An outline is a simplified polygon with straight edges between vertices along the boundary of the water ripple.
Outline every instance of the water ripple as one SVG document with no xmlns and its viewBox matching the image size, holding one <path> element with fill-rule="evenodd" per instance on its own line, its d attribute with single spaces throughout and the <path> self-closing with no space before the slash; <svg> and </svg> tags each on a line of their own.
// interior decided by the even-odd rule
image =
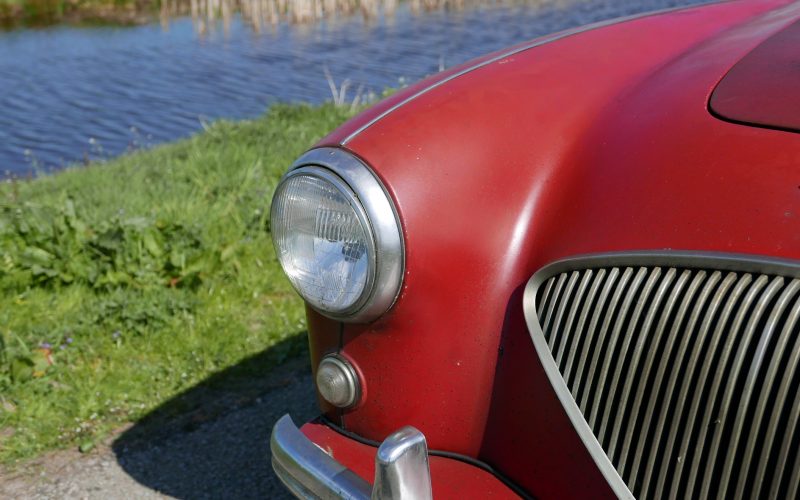
<svg viewBox="0 0 800 500">
<path fill-rule="evenodd" d="M 20 176 L 60 168 L 69 163 L 124 153 L 135 143 L 149 145 L 189 135 L 201 128 L 201 120 L 250 118 L 263 113 L 269 102 L 319 102 L 331 98 L 323 68 L 328 68 L 337 81 L 351 79 L 351 96 L 359 86 L 374 92 L 397 85 L 400 78 L 412 81 L 438 71 L 441 65 L 452 66 L 482 54 L 547 33 L 606 18 L 675 5 L 700 3 L 696 0 L 641 0 L 636 2 L 601 0 L 567 0 L 523 6 L 495 6 L 462 11 L 443 11 L 422 15 L 414 14 L 402 3 L 394 17 L 367 23 L 360 17 L 294 27 L 283 24 L 257 35 L 236 16 L 226 36 L 220 29 L 204 37 L 196 34 L 190 18 L 177 18 L 165 31 L 157 24 L 128 28 L 107 27 L 87 29 L 67 27 L 0 33 L 0 160 L 0 171 Z"/>
</svg>

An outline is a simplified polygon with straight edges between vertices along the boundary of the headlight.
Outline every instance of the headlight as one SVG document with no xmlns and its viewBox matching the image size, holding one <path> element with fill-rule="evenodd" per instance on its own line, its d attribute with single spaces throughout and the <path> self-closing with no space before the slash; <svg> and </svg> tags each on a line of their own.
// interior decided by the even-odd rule
<svg viewBox="0 0 800 500">
<path fill-rule="evenodd" d="M 367 166 L 350 154 L 336 148 L 319 148 L 301 157 L 278 185 L 272 204 L 271 221 L 273 240 L 279 261 L 294 287 L 311 306 L 327 316 L 347 321 L 371 321 L 388 310 L 399 292 L 403 270 L 403 244 L 397 216 L 390 199 L 377 179 Z"/>
</svg>

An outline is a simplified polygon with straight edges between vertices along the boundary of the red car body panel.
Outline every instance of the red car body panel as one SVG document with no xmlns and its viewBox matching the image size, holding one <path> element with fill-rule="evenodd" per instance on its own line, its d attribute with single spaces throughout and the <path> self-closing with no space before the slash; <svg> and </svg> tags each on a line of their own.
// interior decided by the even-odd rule
<svg viewBox="0 0 800 500">
<path fill-rule="evenodd" d="M 612 497 L 612 492 L 573 429 L 537 358 L 522 315 L 521 290 L 528 278 L 542 266 L 557 259 L 586 253 L 658 249 L 719 251 L 800 259 L 800 134 L 734 124 L 716 118 L 707 110 L 710 94 L 726 73 L 759 44 L 800 18 L 800 5 L 783 0 L 728 2 L 647 17 L 563 37 L 495 61 L 438 85 L 468 65 L 408 88 L 351 121 L 322 141 L 319 146 L 344 146 L 371 165 L 394 199 L 405 232 L 406 270 L 402 291 L 391 311 L 370 325 L 341 324 L 308 310 L 313 365 L 327 352 L 341 352 L 359 368 L 366 390 L 358 407 L 343 413 L 323 404 L 326 414 L 354 433 L 378 441 L 404 425 L 414 425 L 426 435 L 430 448 L 455 452 L 485 460 L 538 497 Z M 346 465 L 369 472 L 355 455 Z"/>
</svg>

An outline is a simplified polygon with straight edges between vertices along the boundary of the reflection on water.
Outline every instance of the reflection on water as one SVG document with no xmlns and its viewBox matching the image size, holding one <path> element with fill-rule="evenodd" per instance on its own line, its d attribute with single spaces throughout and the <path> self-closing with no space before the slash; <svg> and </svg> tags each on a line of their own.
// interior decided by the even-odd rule
<svg viewBox="0 0 800 500">
<path fill-rule="evenodd" d="M 239 13 L 246 24 L 257 32 L 280 23 L 302 24 L 325 20 L 329 22 L 359 14 L 365 22 L 376 21 L 382 17 L 391 18 L 396 14 L 401 0 L 165 0 L 161 3 L 160 18 L 162 25 L 167 26 L 170 19 L 179 16 L 190 14 L 199 33 L 204 33 L 219 20 L 227 30 L 234 13 Z M 569 4 L 571 0 L 402 0 L 410 11 L 415 14 L 428 13 L 439 10 L 457 11 L 472 8 L 490 8 L 514 6 L 541 7 L 548 4 Z"/>
<path fill-rule="evenodd" d="M 193 0 L 188 7 L 196 15 L 176 18 L 165 11 L 163 22 L 128 28 L 106 27 L 83 29 L 62 26 L 41 30 L 17 30 L 0 35 L 0 174 L 26 176 L 35 171 L 49 171 L 71 163 L 113 156 L 129 150 L 183 137 L 200 129 L 204 122 L 219 118 L 245 118 L 260 115 L 271 102 L 321 102 L 332 97 L 325 69 L 337 85 L 348 79 L 351 99 L 360 88 L 363 95 L 417 79 L 492 50 L 561 29 L 603 19 L 679 4 L 697 3 L 697 0 L 639 0 L 630 3 L 601 0 L 504 1 L 438 0 L 381 1 L 347 0 L 248 0 L 247 6 L 228 0 Z M 164 10 L 182 8 L 177 0 L 169 0 Z"/>
</svg>

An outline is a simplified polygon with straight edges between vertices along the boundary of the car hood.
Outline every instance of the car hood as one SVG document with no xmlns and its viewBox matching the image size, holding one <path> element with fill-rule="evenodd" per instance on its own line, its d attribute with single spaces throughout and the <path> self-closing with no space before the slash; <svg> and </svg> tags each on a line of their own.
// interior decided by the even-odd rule
<svg viewBox="0 0 800 500">
<path fill-rule="evenodd" d="M 800 22 L 795 22 L 770 37 L 755 48 L 734 66 L 722 80 L 712 94 L 710 105 L 711 110 L 721 118 L 750 125 L 794 131 L 800 131 L 800 53 Z"/>
<path fill-rule="evenodd" d="M 526 241 L 548 237 L 546 248 L 556 258 L 578 253 L 633 248 L 684 248 L 799 256 L 800 231 L 786 231 L 786 224 L 795 224 L 800 180 L 787 177 L 800 159 L 800 135 L 724 122 L 708 111 L 710 95 L 721 79 L 750 52 L 800 18 L 800 5 L 782 0 L 728 2 L 645 17 L 568 36 L 556 35 L 553 42 L 491 55 L 418 84 L 356 118 L 323 141 L 325 145 L 342 144 L 367 160 L 387 183 L 406 221 L 431 215 L 418 212 L 439 201 L 462 213 L 451 213 L 451 226 L 480 207 L 488 223 L 502 235 L 522 234 L 522 226 L 536 221 L 537 229 Z M 573 238 L 562 230 L 569 221 Z M 470 222 L 464 231 L 476 229 Z"/>
</svg>

